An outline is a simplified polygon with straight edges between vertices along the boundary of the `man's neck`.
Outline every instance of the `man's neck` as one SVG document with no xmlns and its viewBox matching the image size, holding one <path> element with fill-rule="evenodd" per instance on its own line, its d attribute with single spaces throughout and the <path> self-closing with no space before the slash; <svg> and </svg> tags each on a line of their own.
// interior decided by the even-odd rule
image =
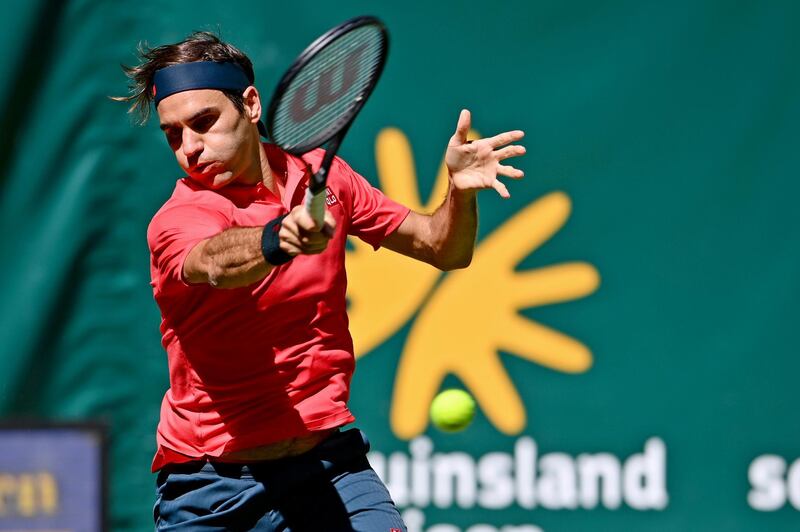
<svg viewBox="0 0 800 532">
<path fill-rule="evenodd" d="M 260 141 L 260 139 L 256 139 L 256 145 L 250 149 L 257 153 L 252 153 L 250 160 L 250 166 L 243 172 L 241 177 L 236 180 L 239 184 L 247 186 L 256 185 L 260 183 L 274 194 L 278 194 L 275 175 L 269 162 L 264 145 Z"/>
<path fill-rule="evenodd" d="M 259 155 L 261 174 L 261 179 L 264 186 L 276 195 L 278 195 L 277 185 L 272 167 L 270 166 L 264 145 L 259 141 Z"/>
</svg>

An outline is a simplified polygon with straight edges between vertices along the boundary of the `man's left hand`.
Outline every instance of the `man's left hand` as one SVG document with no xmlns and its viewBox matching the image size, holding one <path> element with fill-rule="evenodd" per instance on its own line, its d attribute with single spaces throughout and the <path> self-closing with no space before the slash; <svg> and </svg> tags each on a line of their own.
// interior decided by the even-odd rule
<svg viewBox="0 0 800 532">
<path fill-rule="evenodd" d="M 467 136 L 471 123 L 470 111 L 463 109 L 460 114 L 456 130 L 448 145 L 445 160 L 453 187 L 459 191 L 472 191 L 491 188 L 495 189 L 502 198 L 509 198 L 510 194 L 504 184 L 498 180 L 498 175 L 516 179 L 523 178 L 523 171 L 508 165 L 501 164 L 502 161 L 511 157 L 523 155 L 526 151 L 524 146 L 510 144 L 523 138 L 524 132 L 520 130 L 508 131 L 492 137 L 467 141 Z"/>
</svg>

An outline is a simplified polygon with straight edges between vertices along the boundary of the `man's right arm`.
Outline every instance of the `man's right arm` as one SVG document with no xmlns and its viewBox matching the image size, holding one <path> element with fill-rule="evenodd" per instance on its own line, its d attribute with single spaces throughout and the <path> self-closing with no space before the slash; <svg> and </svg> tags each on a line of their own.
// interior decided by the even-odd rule
<svg viewBox="0 0 800 532">
<path fill-rule="evenodd" d="M 183 279 L 191 284 L 208 284 L 216 288 L 230 289 L 247 286 L 263 279 L 275 267 L 264 259 L 262 248 L 263 227 L 233 227 L 198 243 L 188 254 L 183 265 Z M 325 250 L 334 233 L 335 225 L 333 217 L 327 211 L 324 226 L 317 225 L 302 205 L 294 208 L 283 220 L 278 234 L 280 249 L 293 257 L 300 254 L 318 254 Z"/>
</svg>

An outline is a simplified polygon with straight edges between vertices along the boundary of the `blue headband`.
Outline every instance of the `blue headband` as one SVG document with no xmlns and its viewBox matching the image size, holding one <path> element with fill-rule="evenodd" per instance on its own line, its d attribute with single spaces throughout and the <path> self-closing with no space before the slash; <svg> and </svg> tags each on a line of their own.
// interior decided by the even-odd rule
<svg viewBox="0 0 800 532">
<path fill-rule="evenodd" d="M 157 108 L 161 100 L 173 94 L 189 90 L 202 89 L 235 90 L 241 92 L 252 84 L 242 68 L 237 64 L 230 62 L 219 62 L 203 61 L 197 62 L 183 63 L 166 67 L 156 71 L 154 76 L 153 91 L 154 103 Z"/>
</svg>

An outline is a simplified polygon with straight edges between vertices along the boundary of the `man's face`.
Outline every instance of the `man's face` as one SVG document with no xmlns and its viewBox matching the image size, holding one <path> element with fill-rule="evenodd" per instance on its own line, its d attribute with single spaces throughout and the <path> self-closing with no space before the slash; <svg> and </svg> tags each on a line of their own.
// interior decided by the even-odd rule
<svg viewBox="0 0 800 532">
<path fill-rule="evenodd" d="M 240 113 L 223 92 L 217 90 L 199 89 L 172 94 L 160 102 L 157 109 L 162 129 L 179 165 L 191 178 L 209 188 L 216 189 L 238 180 L 252 164 L 252 151 L 253 137 L 252 122 Z"/>
</svg>

